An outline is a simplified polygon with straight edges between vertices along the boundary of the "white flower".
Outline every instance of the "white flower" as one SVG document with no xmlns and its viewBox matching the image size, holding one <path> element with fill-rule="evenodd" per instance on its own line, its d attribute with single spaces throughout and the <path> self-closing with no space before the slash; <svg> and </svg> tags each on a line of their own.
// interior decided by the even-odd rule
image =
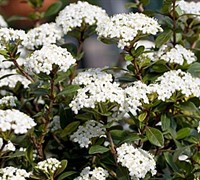
<svg viewBox="0 0 200 180">
<path fill-rule="evenodd" d="M 21 30 L 15 30 L 11 28 L 0 28 L 0 43 L 1 49 L 4 48 L 6 43 L 16 43 L 18 41 L 22 41 L 26 39 L 27 37 L 25 31 Z"/>
<path fill-rule="evenodd" d="M 19 74 L 17 74 L 17 70 L 15 69 L 1 69 L 0 72 L 0 87 L 7 86 L 11 88 L 14 88 L 18 82 L 22 82 L 20 83 L 25 87 L 23 88 L 28 88 L 28 86 L 31 82 L 26 78 L 23 76 Z M 7 76 L 6 78 L 2 78 L 3 76 Z"/>
<path fill-rule="evenodd" d="M 183 65 L 184 62 L 187 62 L 187 64 L 190 64 L 196 61 L 197 59 L 195 55 L 192 51 L 185 49 L 182 45 L 178 45 L 178 44 L 173 48 L 168 47 L 170 46 L 165 45 L 160 48 L 157 54 L 158 58 L 163 60 L 169 63 L 174 63 L 178 64 Z"/>
<path fill-rule="evenodd" d="M 199 120 L 199 124 L 197 128 L 198 133 L 200 133 L 200 122 Z"/>
<path fill-rule="evenodd" d="M 17 98 L 14 96 L 6 96 L 0 99 L 0 106 L 15 107 L 16 105 Z"/>
<path fill-rule="evenodd" d="M 3 139 L 2 138 L 0 138 L 0 149 L 2 149 L 2 151 L 15 151 L 16 149 L 13 143 L 10 140 L 7 142 L 7 144 L 3 144 Z M 2 149 L 2 147 L 4 148 Z M 4 147 L 3 146 L 4 146 Z"/>
<path fill-rule="evenodd" d="M 14 167 L 4 167 L 6 168 L 1 168 L 0 171 L 0 179 L 3 180 L 25 180 L 29 178 L 31 173 L 26 172 L 26 170 L 22 169 L 18 169 Z"/>
<path fill-rule="evenodd" d="M 109 176 L 108 171 L 100 167 L 95 167 L 91 172 L 90 170 L 91 168 L 89 167 L 85 167 L 87 168 L 84 168 L 80 174 L 81 175 L 73 180 L 107 180 L 105 179 Z"/>
<path fill-rule="evenodd" d="M 115 15 L 109 19 L 105 19 L 105 21 L 102 21 L 97 27 L 97 32 L 99 37 L 101 38 L 116 39 L 118 42 L 118 47 L 122 49 L 126 46 L 130 46 L 131 42 L 138 36 L 143 35 L 154 35 L 158 32 L 163 30 L 162 29 L 156 20 L 157 19 L 151 18 L 141 13 L 130 13 L 128 14 L 119 14 Z"/>
<path fill-rule="evenodd" d="M 112 74 L 107 73 L 102 71 L 104 69 L 98 68 L 91 69 L 93 68 L 89 69 L 86 70 L 86 71 L 78 73 L 78 75 L 74 78 L 72 83 L 75 84 L 79 85 L 83 85 L 85 86 L 95 82 L 95 81 L 112 82 L 113 82 Z"/>
<path fill-rule="evenodd" d="M 181 1 L 177 1 L 177 3 L 176 3 L 184 13 L 184 14 L 188 14 L 190 18 L 191 17 L 194 18 L 198 20 L 200 20 L 200 16 L 199 18 L 200 12 L 200 2 L 188 2 L 184 0 L 179 0 Z"/>
<path fill-rule="evenodd" d="M 15 134 L 23 134 L 27 133 L 27 131 L 36 125 L 32 118 L 31 118 L 27 115 L 17 110 L 13 109 L 10 109 L 6 110 L 0 110 L 0 119 L 1 119 L 0 123 L 0 127 L 1 131 L 5 132 L 6 131 L 13 130 Z"/>
<path fill-rule="evenodd" d="M 142 106 L 142 103 L 148 104 L 149 102 L 148 96 L 146 96 L 152 92 L 152 88 L 148 86 L 140 81 L 136 81 L 138 82 L 134 82 L 132 86 L 127 87 L 125 90 L 126 97 L 125 99 L 126 107 L 126 111 L 128 112 L 130 111 L 134 116 L 137 115 L 137 111 L 140 110 L 140 106 Z"/>
<path fill-rule="evenodd" d="M 101 102 L 105 102 L 108 101 L 111 103 L 115 103 L 119 106 L 119 110 L 122 111 L 124 108 L 124 92 L 122 88 L 121 87 L 120 88 L 118 83 L 114 82 L 113 83 L 106 81 L 105 82 L 101 80 L 95 80 L 94 82 L 82 88 L 78 89 L 77 94 L 71 102 L 69 106 L 71 107 L 75 114 L 76 113 L 77 114 L 80 109 L 85 108 L 95 108 L 95 105 Z"/>
<path fill-rule="evenodd" d="M 103 128 L 103 124 L 102 124 L 98 122 L 93 120 L 88 120 L 90 121 L 85 121 L 87 122 L 83 125 L 78 127 L 78 130 L 71 135 L 70 138 L 73 142 L 78 142 L 81 148 L 86 147 L 84 148 L 88 148 L 89 144 L 91 144 L 91 139 L 95 137 L 100 137 L 101 135 L 105 135 L 105 128 Z"/>
<path fill-rule="evenodd" d="M 53 69 L 53 65 L 57 65 L 59 68 L 58 72 L 59 71 L 61 71 L 66 72 L 76 61 L 69 52 L 65 49 L 55 45 L 46 45 L 48 46 L 43 46 L 41 50 L 38 50 L 34 51 L 32 55 L 26 60 L 25 67 L 31 71 L 36 72 L 34 73 L 38 74 L 42 72 L 48 75 L 50 74 L 50 73 Z"/>
<path fill-rule="evenodd" d="M 56 24 L 62 28 L 64 33 L 66 34 L 70 31 L 77 27 L 80 28 L 85 25 L 91 26 L 93 25 L 97 25 L 99 22 L 108 17 L 105 11 L 101 8 L 97 6 L 89 4 L 88 2 L 83 2 L 79 1 L 76 3 L 72 3 L 64 8 L 59 14 L 57 18 L 56 19 Z"/>
<path fill-rule="evenodd" d="M 36 48 L 38 48 L 45 45 L 54 44 L 62 38 L 62 32 L 60 28 L 55 25 L 57 24 L 53 23 L 46 23 L 39 26 L 28 31 L 27 36 L 27 38 L 24 42 L 23 40 L 23 44 L 26 48 L 34 50 Z"/>
<path fill-rule="evenodd" d="M 39 169 L 45 173 L 50 174 L 54 174 L 57 169 L 61 167 L 61 162 L 59 161 L 55 158 L 49 158 L 45 160 L 40 162 L 37 164 L 36 168 Z"/>
<path fill-rule="evenodd" d="M 121 163 L 121 165 L 129 169 L 129 175 L 130 175 L 132 179 L 136 179 L 139 180 L 140 178 L 144 178 L 147 173 L 149 172 L 153 175 L 157 174 L 155 169 L 156 165 L 153 155 L 152 155 L 146 151 L 143 150 L 138 148 L 138 149 L 133 147 L 131 144 L 124 143 L 119 147 L 115 150 L 117 150 L 117 162 Z"/>
<path fill-rule="evenodd" d="M 184 154 L 181 155 L 177 158 L 181 161 L 189 161 L 188 158 L 188 156 Z"/>
<path fill-rule="evenodd" d="M 193 96 L 194 97 L 200 97 L 200 80 L 199 78 L 191 77 L 193 76 L 189 73 L 184 72 L 179 69 L 180 70 L 172 70 L 165 73 L 157 79 L 155 84 L 152 84 L 150 85 L 153 90 L 152 91 L 156 92 L 158 95 L 158 99 L 164 101 L 167 99 L 169 99 L 176 91 L 180 92 L 187 97 Z"/>
</svg>

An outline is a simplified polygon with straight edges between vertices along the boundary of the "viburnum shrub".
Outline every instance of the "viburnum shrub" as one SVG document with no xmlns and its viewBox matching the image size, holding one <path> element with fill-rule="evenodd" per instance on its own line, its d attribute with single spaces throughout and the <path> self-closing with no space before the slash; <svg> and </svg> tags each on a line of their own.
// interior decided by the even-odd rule
<svg viewBox="0 0 200 180">
<path fill-rule="evenodd" d="M 164 0 L 161 10 L 157 11 L 151 11 L 147 9 L 149 1 L 145 0 L 126 3 L 126 8 L 134 8 L 135 12 L 116 14 L 111 17 L 102 8 L 84 1 L 68 4 L 63 8 L 61 1 L 55 3 L 39 16 L 41 18 L 54 15 L 53 22 L 41 24 L 38 18 L 37 7 L 34 20 L 37 26 L 27 30 L 22 30 L 10 28 L 1 16 L 0 21 L 0 152 L 0 180 L 111 180 L 130 180 L 151 179 L 174 180 L 180 179 L 195 180 L 200 180 L 200 53 L 200 2 L 187 2 L 183 0 Z M 114 44 L 119 48 L 119 55 L 123 60 L 122 64 L 103 68 L 80 69 L 80 64 L 84 56 L 84 40 L 94 35 L 103 43 Z M 27 0 L 30 4 L 43 2 Z M 74 39 L 69 44 L 68 38 Z M 119 64 L 117 58 L 115 64 Z"/>
</svg>

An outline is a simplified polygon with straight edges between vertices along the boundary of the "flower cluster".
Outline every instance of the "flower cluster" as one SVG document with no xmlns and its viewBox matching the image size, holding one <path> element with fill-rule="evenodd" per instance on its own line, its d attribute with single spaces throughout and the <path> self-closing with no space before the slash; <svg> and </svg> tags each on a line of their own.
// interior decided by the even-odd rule
<svg viewBox="0 0 200 180">
<path fill-rule="evenodd" d="M 90 143 L 91 145 L 91 139 L 95 137 L 100 137 L 101 135 L 105 135 L 105 129 L 102 124 L 98 122 L 93 120 L 88 120 L 90 121 L 86 121 L 86 122 L 83 126 L 79 126 L 77 131 L 73 133 L 70 137 L 70 139 L 74 142 L 78 142 L 81 148 L 86 147 L 87 149 Z"/>
<path fill-rule="evenodd" d="M 8 167 L 2 168 L 0 170 L 0 180 L 25 180 L 29 178 L 30 177 L 30 173 L 26 172 L 26 170 L 22 169 L 18 169 L 14 167 L 10 167 L 12 166 Z"/>
<path fill-rule="evenodd" d="M 0 27 L 7 27 L 7 23 L 4 19 L 2 15 L 0 15 Z"/>
<path fill-rule="evenodd" d="M 33 54 L 28 58 L 27 59 L 25 63 L 25 67 L 31 71 L 35 72 L 37 74 L 42 73 L 40 72 L 47 74 L 48 76 L 53 69 L 53 65 L 57 65 L 59 67 L 58 71 L 62 71 L 65 72 L 69 69 L 71 65 L 75 64 L 76 61 L 72 56 L 67 50 L 58 46 L 52 44 L 52 45 L 43 46 L 41 50 L 37 50 L 33 52 Z"/>
<path fill-rule="evenodd" d="M 158 99 L 164 101 L 167 99 L 168 99 L 177 91 L 181 92 L 181 93 L 187 97 L 193 96 L 196 97 L 200 97 L 200 80 L 199 78 L 191 77 L 193 76 L 189 73 L 184 72 L 179 69 L 180 70 L 172 70 L 165 73 L 157 79 L 155 84 L 152 84 L 151 87 L 152 88 L 155 90 L 152 90 L 158 94 Z"/>
<path fill-rule="evenodd" d="M 81 175 L 73 180 L 106 180 L 106 179 L 109 175 L 107 171 L 104 169 L 100 167 L 95 167 L 91 172 L 91 168 L 89 167 L 85 167 L 87 168 L 84 168 L 80 174 Z"/>
<path fill-rule="evenodd" d="M 16 149 L 13 143 L 9 140 L 7 143 L 8 144 L 4 144 L 3 140 L 4 139 L 0 138 L 0 150 L 1 148 L 3 152 L 4 151 L 15 151 Z M 2 149 L 2 148 L 3 148 L 4 149 Z"/>
<path fill-rule="evenodd" d="M 198 20 L 200 20 L 200 16 L 199 18 L 200 12 L 200 2 L 188 2 L 184 0 L 179 0 L 181 1 L 177 1 L 177 6 L 181 7 L 180 8 L 184 13 L 189 15 L 189 17 L 192 17 Z"/>
<path fill-rule="evenodd" d="M 60 122 L 60 116 L 54 116 L 52 121 L 50 122 L 49 127 L 50 131 L 53 132 L 58 131 L 56 130 L 61 129 Z"/>
<path fill-rule="evenodd" d="M 124 108 L 124 92 L 122 88 L 121 87 L 120 88 L 118 83 L 114 82 L 113 83 L 109 82 L 100 81 L 96 81 L 78 90 L 77 94 L 71 102 L 69 106 L 71 107 L 75 114 L 76 113 L 77 114 L 80 109 L 85 108 L 95 108 L 95 105 L 101 102 L 105 102 L 109 101 L 111 103 L 116 103 L 120 106 L 119 109 L 121 112 Z"/>
<path fill-rule="evenodd" d="M 133 85 L 126 88 L 125 90 L 126 98 L 125 97 L 126 107 L 127 108 L 126 111 L 128 112 L 130 111 L 134 116 L 137 115 L 137 111 L 138 111 L 140 106 L 142 106 L 142 103 L 146 103 L 147 104 L 149 103 L 149 99 L 147 95 L 151 93 L 152 91 L 150 87 L 140 81 L 135 81 Z"/>
<path fill-rule="evenodd" d="M 187 62 L 187 64 L 190 64 L 196 61 L 197 59 L 195 55 L 192 51 L 188 50 L 181 45 L 178 45 L 178 44 L 173 48 L 169 49 L 170 47 L 166 45 L 162 46 L 159 50 L 157 54 L 158 58 L 163 60 L 169 63 L 174 63 L 178 64 L 183 65 L 184 62 Z"/>
<path fill-rule="evenodd" d="M 16 43 L 16 42 L 25 40 L 27 37 L 25 31 L 21 30 L 15 30 L 11 28 L 0 28 L 0 47 L 2 50 L 5 46 L 5 44 L 10 43 Z"/>
<path fill-rule="evenodd" d="M 0 87 L 6 86 L 12 88 L 14 88 L 19 81 L 24 87 L 24 88 L 28 88 L 28 86 L 31 82 L 23 76 L 19 74 L 18 74 L 16 69 L 1 69 L 0 72 Z M 1 78 L 5 76 L 6 76 L 8 77 L 5 78 Z"/>
<path fill-rule="evenodd" d="M 9 107 L 15 107 L 16 105 L 17 98 L 14 96 L 6 96 L 0 99 L 0 107 L 4 106 Z"/>
<path fill-rule="evenodd" d="M 46 173 L 49 174 L 50 174 L 50 175 L 55 173 L 57 169 L 61 167 L 61 162 L 59 161 L 55 158 L 49 158 L 45 160 L 38 163 L 36 167 L 38 169 L 42 171 L 46 174 Z"/>
<path fill-rule="evenodd" d="M 104 70 L 100 68 L 93 68 L 95 69 L 90 68 L 92 69 L 87 69 L 86 71 L 78 73 L 78 75 L 74 78 L 72 83 L 74 84 L 81 85 L 79 86 L 83 85 L 86 86 L 90 84 L 98 81 L 109 82 L 113 82 L 113 79 L 112 74 L 107 73 L 101 70 Z"/>
<path fill-rule="evenodd" d="M 134 148 L 132 145 L 125 143 L 116 149 L 117 151 L 117 162 L 121 163 L 122 166 L 127 167 L 129 171 L 129 175 L 130 175 L 132 179 L 136 179 L 139 180 L 140 178 L 144 178 L 146 174 L 150 171 L 152 175 L 155 175 L 156 173 L 155 167 L 156 165 L 155 160 L 154 160 L 152 155 L 146 151 L 145 151 L 141 149 Z"/>
<path fill-rule="evenodd" d="M 0 120 L 1 118 L 0 124 L 0 128 L 2 132 L 13 130 L 15 134 L 23 134 L 27 133 L 27 131 L 36 125 L 32 118 L 31 118 L 27 115 L 17 110 L 13 109 L 9 109 L 5 110 L 0 110 Z"/>
<path fill-rule="evenodd" d="M 92 26 L 92 25 L 96 25 L 101 21 L 102 21 L 106 18 L 108 18 L 106 12 L 101 8 L 97 6 L 89 4 L 88 2 L 83 2 L 79 1 L 76 3 L 72 3 L 68 6 L 67 6 L 61 11 L 56 19 L 56 24 L 62 28 L 64 33 L 66 34 L 70 31 L 78 27 L 79 28 L 80 28 L 85 25 Z"/>
<path fill-rule="evenodd" d="M 28 49 L 34 50 L 36 47 L 36 49 L 45 45 L 54 44 L 62 38 L 62 32 L 60 28 L 55 25 L 57 24 L 53 23 L 46 23 L 39 26 L 28 31 L 26 40 L 23 41 L 23 45 Z"/>
<path fill-rule="evenodd" d="M 109 19 L 107 19 L 99 24 L 97 28 L 97 32 L 99 37 L 101 38 L 112 39 L 117 39 L 119 48 L 124 49 L 124 47 L 132 45 L 131 44 L 131 42 L 135 40 L 135 38 L 141 35 L 147 35 L 152 34 L 150 35 L 154 35 L 158 32 L 163 30 L 162 29 L 156 20 L 145 15 L 141 13 L 130 13 L 128 14 L 119 14 L 115 15 Z"/>
</svg>

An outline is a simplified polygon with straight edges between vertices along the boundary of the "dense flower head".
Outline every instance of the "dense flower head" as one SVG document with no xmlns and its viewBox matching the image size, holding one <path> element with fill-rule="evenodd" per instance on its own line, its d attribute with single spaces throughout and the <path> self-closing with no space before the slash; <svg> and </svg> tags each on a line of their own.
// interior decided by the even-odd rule
<svg viewBox="0 0 200 180">
<path fill-rule="evenodd" d="M 101 167 L 95 167 L 92 171 L 90 167 L 85 167 L 87 168 L 84 168 L 80 174 L 81 175 L 73 180 L 106 180 L 106 179 L 109 175 L 107 170 L 106 170 Z"/>
<path fill-rule="evenodd" d="M 85 86 L 95 82 L 96 81 L 111 82 L 113 81 L 112 74 L 107 73 L 101 70 L 104 70 L 100 68 L 96 68 L 92 69 L 91 67 L 91 69 L 87 69 L 87 70 L 83 72 L 79 72 L 77 76 L 74 78 L 72 83 L 75 84 L 79 85 L 83 85 Z"/>
<path fill-rule="evenodd" d="M 151 18 L 141 13 L 129 13 L 127 14 L 119 14 L 115 15 L 109 19 L 107 19 L 99 24 L 97 28 L 97 33 L 100 38 L 117 39 L 119 48 L 124 49 L 125 46 L 130 46 L 132 41 L 138 36 L 143 35 L 154 35 L 158 32 L 163 30 L 162 29 L 156 20 L 157 19 Z"/>
<path fill-rule="evenodd" d="M 137 112 L 142 105 L 142 103 L 146 103 L 147 104 L 149 103 L 148 94 L 150 94 L 152 92 L 151 87 L 148 86 L 140 81 L 135 81 L 133 85 L 126 88 L 125 91 L 126 96 L 125 100 L 126 106 L 126 111 L 128 112 L 130 111 L 133 115 L 137 115 Z"/>
<path fill-rule="evenodd" d="M 165 73 L 161 76 L 157 78 L 156 83 L 151 85 L 151 89 L 152 88 L 155 90 L 152 90 L 158 94 L 158 99 L 164 101 L 167 99 L 168 99 L 177 91 L 181 92 L 181 93 L 187 97 L 193 96 L 196 97 L 200 97 L 200 80 L 199 78 L 191 77 L 193 76 L 189 73 L 184 72 L 179 69 L 180 70 L 172 70 Z"/>
<path fill-rule="evenodd" d="M 18 110 L 12 109 L 9 109 L 5 110 L 0 110 L 0 130 L 4 132 L 13 130 L 15 134 L 23 134 L 27 133 L 27 131 L 36 125 L 36 124 L 33 119 L 29 117 L 29 116 Z"/>
<path fill-rule="evenodd" d="M 121 165 L 129 169 L 129 175 L 130 175 L 132 179 L 136 179 L 138 180 L 145 177 L 145 176 L 149 171 L 153 175 L 157 174 L 156 173 L 156 169 L 155 171 L 156 164 L 154 159 L 152 155 L 146 151 L 143 150 L 139 148 L 135 148 L 134 146 L 130 144 L 125 143 L 116 149 L 117 151 L 117 162 L 121 163 Z"/>
<path fill-rule="evenodd" d="M 0 87 L 7 86 L 10 88 L 14 88 L 17 84 L 19 82 L 25 87 L 23 88 L 28 88 L 28 85 L 32 82 L 30 81 L 26 78 L 20 74 L 18 74 L 16 69 L 1 69 L 0 72 Z M 5 76 L 7 78 L 1 78 Z"/>
<path fill-rule="evenodd" d="M 8 26 L 6 21 L 4 19 L 2 15 L 0 15 L 0 27 L 7 27 Z"/>
<path fill-rule="evenodd" d="M 86 121 L 84 125 L 79 126 L 77 131 L 73 133 L 70 137 L 70 139 L 74 142 L 78 142 L 81 148 L 86 147 L 84 148 L 88 148 L 89 144 L 91 144 L 91 139 L 95 137 L 100 137 L 101 135 L 105 135 L 105 129 L 102 124 L 94 120 L 88 120 L 90 121 Z"/>
<path fill-rule="evenodd" d="M 25 180 L 29 178 L 31 173 L 29 173 L 25 170 L 23 169 L 19 169 L 14 167 L 8 166 L 10 167 L 1 168 L 0 171 L 0 180 Z"/>
<path fill-rule="evenodd" d="M 49 158 L 43 161 L 41 161 L 37 164 L 36 168 L 42 171 L 46 174 L 53 174 L 55 173 L 57 169 L 61 167 L 61 162 L 59 161 L 55 158 Z"/>
<path fill-rule="evenodd" d="M 32 71 L 37 74 L 42 73 L 40 72 L 47 74 L 48 76 L 53 69 L 53 65 L 57 65 L 59 68 L 58 72 L 59 71 L 61 71 L 66 72 L 76 61 L 72 56 L 67 50 L 68 49 L 62 48 L 61 47 L 51 44 L 53 45 L 47 45 L 42 47 L 42 49 L 34 51 L 30 57 L 26 59 L 25 67 L 31 71 Z"/>
<path fill-rule="evenodd" d="M 109 101 L 111 103 L 116 103 L 119 105 L 119 109 L 120 111 L 123 110 L 124 106 L 124 92 L 122 88 L 120 87 L 118 83 L 114 82 L 113 83 L 105 81 L 97 80 L 96 81 L 82 88 L 78 89 L 77 94 L 71 102 L 69 106 L 72 108 L 72 111 L 77 114 L 80 109 L 85 108 L 95 108 L 95 105 L 101 102 L 105 102 Z"/>
<path fill-rule="evenodd" d="M 8 107 L 15 107 L 16 105 L 17 98 L 14 96 L 6 96 L 0 99 L 0 107 L 4 106 L 3 107 L 5 106 Z"/>
<path fill-rule="evenodd" d="M 199 18 L 200 12 L 200 2 L 188 2 L 184 0 L 181 0 L 176 2 L 177 5 L 184 13 L 189 15 L 189 17 L 192 17 L 198 20 L 200 20 L 200 16 Z"/>
<path fill-rule="evenodd" d="M 97 25 L 99 22 L 108 17 L 105 11 L 101 8 L 97 6 L 93 5 L 92 5 L 87 2 L 78 1 L 77 3 L 72 3 L 64 8 L 59 14 L 56 20 L 57 25 L 62 27 L 64 33 L 66 34 L 70 31 L 77 27 L 80 28 L 84 25 L 92 26 L 93 25 Z"/>
<path fill-rule="evenodd" d="M 54 44 L 62 38 L 62 32 L 60 28 L 54 23 L 46 23 L 39 26 L 29 30 L 27 33 L 27 38 L 24 42 L 23 40 L 23 45 L 28 49 L 34 50 L 45 45 Z"/>
<path fill-rule="evenodd" d="M 174 63 L 178 64 L 183 65 L 184 62 L 187 62 L 187 64 L 190 64 L 196 61 L 197 59 L 195 55 L 192 51 L 188 50 L 181 45 L 177 44 L 174 48 L 172 48 L 166 45 L 162 46 L 159 50 L 157 54 L 158 58 L 163 60 L 169 63 Z"/>
<path fill-rule="evenodd" d="M 26 39 L 27 37 L 25 31 L 21 30 L 17 30 L 10 28 L 6 28 L 7 27 L 3 28 L 0 28 L 0 47 L 1 49 L 4 48 L 6 43 L 16 43 L 18 41 L 22 41 Z"/>
</svg>

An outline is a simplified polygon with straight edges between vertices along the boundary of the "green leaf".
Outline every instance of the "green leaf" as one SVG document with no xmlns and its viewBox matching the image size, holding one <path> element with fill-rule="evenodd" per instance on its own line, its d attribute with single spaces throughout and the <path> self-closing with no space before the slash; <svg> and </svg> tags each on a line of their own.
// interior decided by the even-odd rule
<svg viewBox="0 0 200 180">
<path fill-rule="evenodd" d="M 69 135 L 76 130 L 80 123 L 79 121 L 75 121 L 73 122 L 72 122 L 65 127 L 61 133 L 60 137 L 61 136 L 63 138 Z"/>
<path fill-rule="evenodd" d="M 152 65 L 152 70 L 154 70 L 154 71 L 159 73 L 163 73 L 167 71 L 168 71 L 168 67 L 166 66 L 166 62 L 162 60 L 158 60 L 157 62 Z"/>
<path fill-rule="evenodd" d="M 0 50 L 0 54 L 4 56 L 8 56 L 8 52 L 5 50 Z"/>
<path fill-rule="evenodd" d="M 191 129 L 187 127 L 185 128 L 183 128 L 178 131 L 176 135 L 176 138 L 177 140 L 182 139 L 188 136 L 189 136 L 190 132 Z"/>
<path fill-rule="evenodd" d="M 140 135 L 134 134 L 130 134 L 128 135 L 121 140 L 120 143 L 120 144 L 127 143 L 131 143 L 137 141 L 141 139 L 139 136 Z"/>
<path fill-rule="evenodd" d="M 117 178 L 117 180 L 129 180 L 130 178 L 129 179 L 129 174 L 127 168 L 123 168 L 125 167 L 118 166 L 116 170 Z"/>
<path fill-rule="evenodd" d="M 27 17 L 14 15 L 14 16 L 9 17 L 7 20 L 7 22 L 9 22 L 21 20 L 27 20 L 28 18 Z"/>
<path fill-rule="evenodd" d="M 191 73 L 192 76 L 199 77 L 200 79 L 200 63 L 198 62 L 194 62 L 196 63 L 192 63 L 188 69 L 187 71 L 190 73 Z"/>
<path fill-rule="evenodd" d="M 139 46 L 135 51 L 134 56 L 137 57 L 139 56 L 144 52 L 145 48 L 144 46 Z"/>
<path fill-rule="evenodd" d="M 68 177 L 72 175 L 78 173 L 74 171 L 68 171 L 66 172 L 65 172 L 58 177 L 57 180 L 63 180 Z"/>
<path fill-rule="evenodd" d="M 98 154 L 96 153 L 102 154 L 110 150 L 108 149 L 110 148 L 107 148 L 103 146 L 98 145 L 94 145 L 92 146 L 91 146 L 89 150 L 89 154 Z"/>
<path fill-rule="evenodd" d="M 70 86 L 66 86 L 63 90 L 62 92 L 61 90 L 61 92 L 57 94 L 57 96 L 68 95 L 68 94 L 76 92 L 80 87 L 78 86 L 80 85 L 68 85 Z"/>
<path fill-rule="evenodd" d="M 169 129 L 170 127 L 170 123 L 171 125 L 170 120 L 169 116 L 168 118 L 166 114 L 162 114 L 161 117 L 161 127 L 163 131 L 165 131 Z"/>
<path fill-rule="evenodd" d="M 27 147 L 25 153 L 26 158 L 31 164 L 33 161 L 33 145 L 32 147 L 31 145 Z"/>
<path fill-rule="evenodd" d="M 83 114 L 78 114 L 74 117 L 77 119 L 84 120 L 89 120 L 93 118 L 93 115 L 90 113 L 85 113 Z"/>
<path fill-rule="evenodd" d="M 144 121 L 147 116 L 148 113 L 146 112 L 142 112 L 138 117 L 138 118 L 140 122 Z"/>
<path fill-rule="evenodd" d="M 73 43 L 69 43 L 62 45 L 63 48 L 67 48 L 68 51 L 75 57 L 77 54 L 77 46 Z"/>
<path fill-rule="evenodd" d="M 159 48 L 164 44 L 169 41 L 173 34 L 172 30 L 169 29 L 165 31 L 164 32 L 159 34 L 160 35 L 156 38 L 155 43 L 157 48 Z"/>
<path fill-rule="evenodd" d="M 57 13 L 58 13 L 62 6 L 62 2 L 61 1 L 57 1 L 59 2 L 53 3 L 53 4 L 49 6 L 44 15 L 44 17 L 48 17 L 56 14 Z"/>
<path fill-rule="evenodd" d="M 196 163 L 200 164 L 200 152 L 196 152 L 192 157 L 192 159 L 195 161 L 193 162 L 198 162 Z"/>
<path fill-rule="evenodd" d="M 177 105 L 174 106 L 181 110 L 182 114 L 186 116 L 198 118 L 200 118 L 200 111 L 196 106 L 194 103 L 188 101 L 181 104 Z"/>
<path fill-rule="evenodd" d="M 150 142 L 155 145 L 161 147 L 164 145 L 164 140 L 163 135 L 160 130 L 156 129 L 157 128 L 147 127 L 146 132 L 147 137 Z"/>
<path fill-rule="evenodd" d="M 165 14 L 168 14 L 171 8 L 172 2 L 174 0 L 164 0 L 161 11 Z"/>
<path fill-rule="evenodd" d="M 129 55 L 131 54 L 126 54 L 128 55 L 125 55 L 125 60 L 128 61 L 132 61 L 134 59 L 133 56 Z"/>
<path fill-rule="evenodd" d="M 171 154 L 169 152 L 165 152 L 164 155 L 166 161 L 170 166 L 173 170 L 178 172 L 179 169 L 178 168 L 173 160 L 173 158 Z"/>
<path fill-rule="evenodd" d="M 67 160 L 62 160 L 61 163 L 61 167 L 57 169 L 55 173 L 55 177 L 62 173 L 66 168 L 68 163 L 68 161 Z"/>
<path fill-rule="evenodd" d="M 49 94 L 49 90 L 43 88 L 40 88 L 36 89 L 30 93 L 32 94 L 40 96 Z"/>
<path fill-rule="evenodd" d="M 130 3 L 125 3 L 125 8 L 128 9 L 133 8 L 137 8 L 137 3 L 136 3 L 128 2 Z"/>
<path fill-rule="evenodd" d="M 140 0 L 141 3 L 146 6 L 147 5 L 150 3 L 150 0 Z"/>
</svg>

